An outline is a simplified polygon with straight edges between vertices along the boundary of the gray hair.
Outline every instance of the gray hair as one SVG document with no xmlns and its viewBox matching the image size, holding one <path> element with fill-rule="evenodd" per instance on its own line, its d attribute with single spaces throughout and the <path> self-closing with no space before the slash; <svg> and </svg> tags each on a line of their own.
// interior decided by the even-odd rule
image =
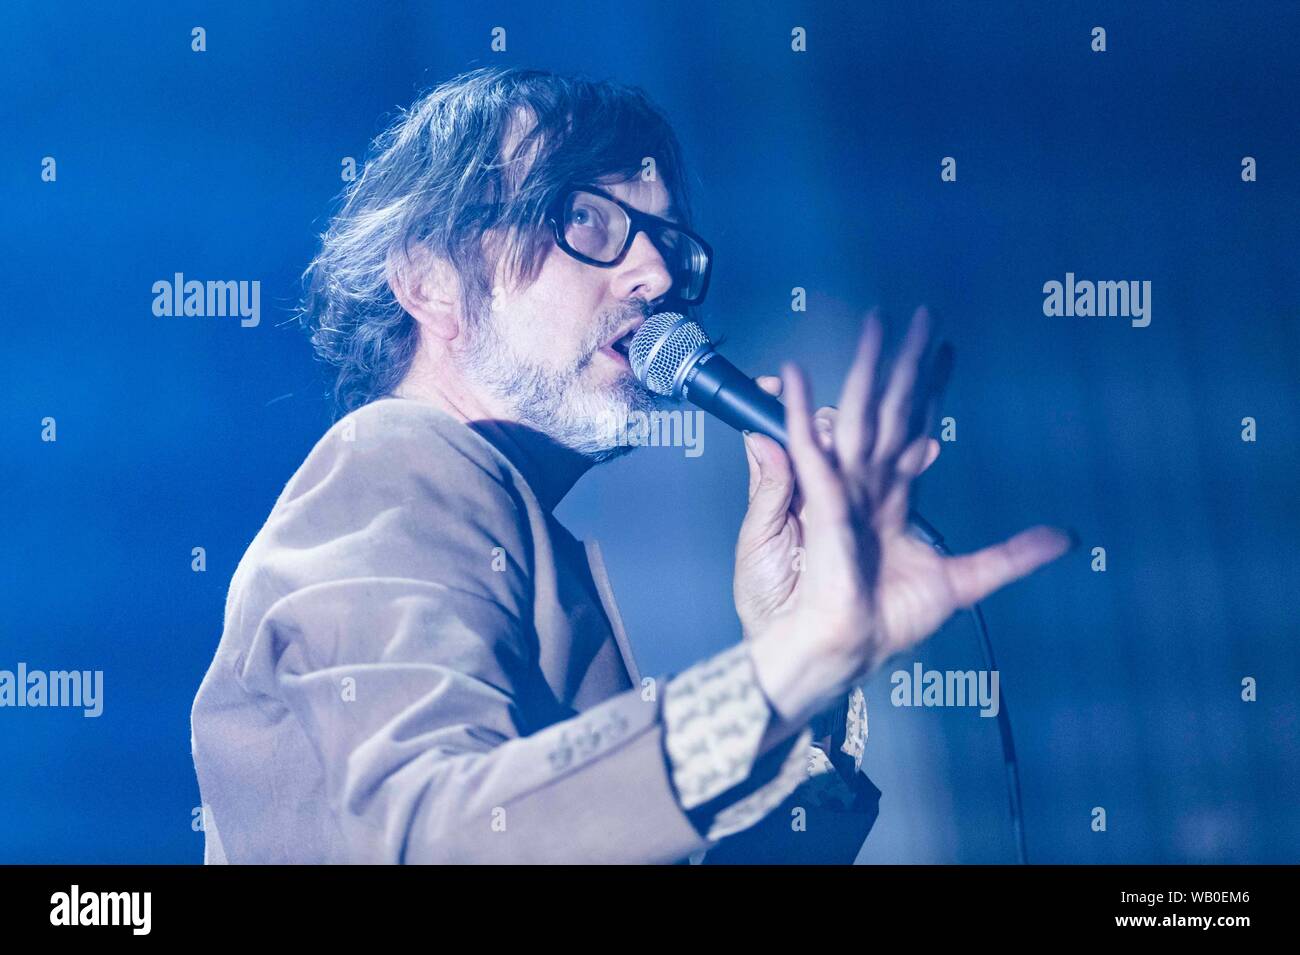
<svg viewBox="0 0 1300 955">
<path fill-rule="evenodd" d="M 298 313 L 319 358 L 337 369 L 333 393 L 337 413 L 344 414 L 391 392 L 406 374 L 418 342 L 415 324 L 388 286 L 391 263 L 408 263 L 417 244 L 450 263 L 458 278 L 466 322 L 476 322 L 490 304 L 492 279 L 499 264 L 517 284 L 533 281 L 552 242 L 544 221 L 547 206 L 564 184 L 620 177 L 626 182 L 641 174 L 649 157 L 685 224 L 690 222 L 689 198 L 680 146 L 665 116 L 640 89 L 536 70 L 484 68 L 460 75 L 423 95 L 375 138 L 361 173 L 342 193 L 340 206 L 321 237 L 321 249 L 303 274 L 306 293 Z"/>
</svg>

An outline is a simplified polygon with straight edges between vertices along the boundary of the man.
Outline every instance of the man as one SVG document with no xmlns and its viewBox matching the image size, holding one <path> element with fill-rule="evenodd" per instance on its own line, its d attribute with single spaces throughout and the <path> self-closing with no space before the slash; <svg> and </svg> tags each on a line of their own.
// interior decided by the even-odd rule
<svg viewBox="0 0 1300 955">
<path fill-rule="evenodd" d="M 609 422 L 658 407 L 628 370 L 625 342 L 653 310 L 697 304 L 708 284 L 708 245 L 691 230 L 681 151 L 663 116 L 636 90 L 533 71 L 476 70 L 423 97 L 381 136 L 312 263 L 306 315 L 318 353 L 337 367 L 336 396 L 344 413 L 292 477 L 237 570 L 228 597 L 224 635 L 192 708 L 193 751 L 203 799 L 207 862 L 852 862 L 875 818 L 879 792 L 860 771 L 866 717 L 858 684 L 887 658 L 932 634 L 952 612 L 1065 552 L 1066 535 L 1040 527 L 974 555 L 945 560 L 904 532 L 909 485 L 938 449 L 912 422 L 934 401 L 924 313 L 918 313 L 883 388 L 875 388 L 882 329 L 869 320 L 838 408 L 812 414 L 798 369 L 784 369 L 791 450 L 750 434 L 750 502 L 737 547 L 734 592 L 744 640 L 676 675 L 639 673 L 596 547 L 576 541 L 552 516 L 556 503 L 590 466 L 625 452 Z"/>
</svg>

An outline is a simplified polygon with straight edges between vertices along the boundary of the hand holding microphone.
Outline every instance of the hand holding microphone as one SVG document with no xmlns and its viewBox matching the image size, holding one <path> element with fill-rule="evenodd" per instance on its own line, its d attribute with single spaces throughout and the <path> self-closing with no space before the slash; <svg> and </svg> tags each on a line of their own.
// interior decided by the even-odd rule
<svg viewBox="0 0 1300 955">
<path fill-rule="evenodd" d="M 780 443 L 759 432 L 745 432 L 744 444 L 749 470 L 748 507 L 736 541 L 733 597 L 746 640 L 760 634 L 770 621 L 792 605 L 801 563 L 802 519 L 806 504 L 795 482 L 792 462 Z M 821 407 L 813 415 L 814 432 L 823 449 L 832 452 L 837 408 Z M 780 397 L 783 381 L 777 376 L 759 376 L 754 382 L 771 396 Z M 921 474 L 936 460 L 940 449 L 939 441 L 929 438 L 920 470 Z"/>
<path fill-rule="evenodd" d="M 918 517 L 909 514 L 910 486 L 933 454 L 926 429 L 951 350 L 941 347 L 922 375 L 921 363 L 929 341 L 928 314 L 918 309 L 883 390 L 875 389 L 883 330 L 874 315 L 867 320 L 825 444 L 815 432 L 807 382 L 794 364 L 783 368 L 785 407 L 718 355 L 698 325 L 670 312 L 650 317 L 638 332 L 630 350 L 634 372 L 651 390 L 689 400 L 734 425 L 770 436 L 785 447 L 801 499 L 783 513 L 765 500 L 760 527 L 748 527 L 749 543 L 760 540 L 774 555 L 790 554 L 790 570 L 770 593 L 766 612 L 748 610 L 747 633 L 760 682 L 779 713 L 795 722 L 810 719 L 894 655 L 931 636 L 953 613 L 1066 553 L 1072 542 L 1064 531 L 1039 525 L 970 555 L 943 556 L 917 536 Z M 751 583 L 741 578 L 751 569 L 738 545 L 737 605 Z"/>
</svg>

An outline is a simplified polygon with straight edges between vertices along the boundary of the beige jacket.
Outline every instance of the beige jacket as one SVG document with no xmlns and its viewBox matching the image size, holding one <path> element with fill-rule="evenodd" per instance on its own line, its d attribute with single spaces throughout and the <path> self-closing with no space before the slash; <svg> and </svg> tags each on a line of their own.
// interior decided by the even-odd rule
<svg viewBox="0 0 1300 955">
<path fill-rule="evenodd" d="M 856 808 L 823 813 L 821 851 L 812 839 L 790 840 L 789 815 L 772 808 L 769 822 L 718 841 L 682 807 L 666 752 L 662 693 L 670 673 L 642 681 L 595 543 L 579 543 L 550 513 L 557 501 L 539 499 L 509 438 L 494 424 L 467 426 L 428 403 L 391 398 L 369 404 L 334 424 L 291 479 L 235 572 L 227 600 L 224 633 L 192 708 L 192 748 L 202 796 L 207 862 L 680 862 L 716 845 L 719 860 L 852 861 L 875 817 L 879 792 L 860 774 Z M 769 752 L 754 764 L 749 792 L 792 759 Z M 791 751 L 811 735 L 794 726 L 780 745 Z"/>
</svg>

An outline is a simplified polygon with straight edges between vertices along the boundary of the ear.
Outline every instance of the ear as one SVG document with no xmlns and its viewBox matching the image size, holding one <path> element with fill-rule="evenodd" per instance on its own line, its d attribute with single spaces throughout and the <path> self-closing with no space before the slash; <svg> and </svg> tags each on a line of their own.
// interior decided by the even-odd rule
<svg viewBox="0 0 1300 955">
<path fill-rule="evenodd" d="M 461 316 L 459 284 L 454 270 L 446 260 L 434 255 L 424 244 L 416 244 L 404 255 L 400 251 L 390 255 L 386 268 L 388 284 L 396 299 L 420 326 L 422 332 L 447 341 L 455 339 L 460 332 Z"/>
</svg>

